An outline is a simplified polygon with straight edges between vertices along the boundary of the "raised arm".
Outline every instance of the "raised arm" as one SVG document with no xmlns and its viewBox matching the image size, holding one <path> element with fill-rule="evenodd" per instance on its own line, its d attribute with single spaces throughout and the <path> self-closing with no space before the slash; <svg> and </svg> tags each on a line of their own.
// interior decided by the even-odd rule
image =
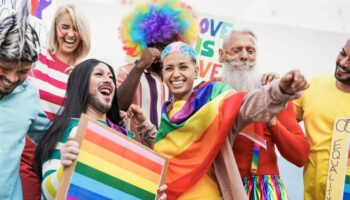
<svg viewBox="0 0 350 200">
<path fill-rule="evenodd" d="M 252 91 L 248 93 L 244 100 L 237 118 L 234 124 L 233 128 L 233 132 L 236 133 L 243 129 L 247 125 L 252 122 L 267 122 L 275 116 L 280 112 L 286 107 L 286 103 L 290 100 L 298 98 L 301 94 L 299 92 L 308 88 L 309 86 L 306 80 L 302 74 L 297 70 L 292 70 L 285 75 L 280 79 L 271 82 L 271 84 L 263 86 L 262 88 Z"/>
<path fill-rule="evenodd" d="M 127 111 L 129 107 L 133 101 L 134 100 L 137 89 L 138 86 L 140 82 L 141 76 L 144 70 L 151 66 L 151 65 L 154 61 L 158 61 L 160 57 L 160 52 L 155 48 L 147 48 L 143 50 L 140 60 L 136 61 L 134 66 L 130 72 L 131 73 L 127 73 L 123 68 L 119 70 L 117 78 L 118 84 L 119 85 L 118 90 L 118 96 L 119 106 L 121 110 L 126 111 Z"/>
</svg>

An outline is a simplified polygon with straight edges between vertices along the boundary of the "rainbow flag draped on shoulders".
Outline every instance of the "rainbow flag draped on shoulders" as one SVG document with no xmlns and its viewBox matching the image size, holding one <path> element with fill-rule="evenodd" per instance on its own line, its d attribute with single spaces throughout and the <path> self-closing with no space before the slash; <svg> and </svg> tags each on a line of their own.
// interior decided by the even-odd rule
<svg viewBox="0 0 350 200">
<path fill-rule="evenodd" d="M 221 82 L 210 81 L 201 85 L 198 89 L 194 90 L 192 94 L 180 111 L 179 111 L 169 118 L 167 112 L 167 107 L 171 102 L 165 103 L 162 110 L 161 122 L 154 145 L 154 150 L 158 152 L 169 159 L 169 163 L 165 181 L 168 186 L 167 193 L 169 200 L 176 199 L 182 194 L 192 187 L 196 183 L 207 173 L 213 162 L 221 146 L 228 135 L 239 112 L 245 93 L 237 93 L 227 85 Z"/>
</svg>

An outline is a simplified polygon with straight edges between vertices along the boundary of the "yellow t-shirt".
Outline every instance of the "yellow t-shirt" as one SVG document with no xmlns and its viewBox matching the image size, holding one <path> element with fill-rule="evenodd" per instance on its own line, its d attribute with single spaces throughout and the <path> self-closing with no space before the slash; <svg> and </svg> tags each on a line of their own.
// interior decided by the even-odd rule
<svg viewBox="0 0 350 200">
<path fill-rule="evenodd" d="M 220 196 L 220 192 L 218 186 L 218 185 L 215 179 L 215 174 L 213 168 L 211 168 L 207 174 L 194 185 L 190 188 L 177 199 L 180 200 L 217 200 L 221 199 Z M 186 102 L 187 101 L 175 101 L 172 108 L 169 113 L 169 117 L 171 117 L 183 107 Z"/>
<path fill-rule="evenodd" d="M 294 101 L 297 120 L 303 120 L 304 122 L 306 134 L 311 144 L 311 150 L 309 155 L 308 162 L 304 168 L 304 200 L 320 200 L 325 198 L 330 152 L 331 142 L 333 134 L 333 125 L 335 118 L 342 117 L 350 117 L 350 93 L 345 93 L 336 88 L 336 79 L 332 76 L 324 75 L 316 77 L 310 81 L 310 88 L 305 91 L 300 98 Z"/>
</svg>

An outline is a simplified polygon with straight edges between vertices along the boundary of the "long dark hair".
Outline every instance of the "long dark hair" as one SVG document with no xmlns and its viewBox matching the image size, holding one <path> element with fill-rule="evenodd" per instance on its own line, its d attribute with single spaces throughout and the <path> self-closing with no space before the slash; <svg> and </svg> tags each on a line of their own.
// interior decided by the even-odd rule
<svg viewBox="0 0 350 200">
<path fill-rule="evenodd" d="M 95 59 L 89 59 L 77 65 L 72 72 L 69 77 L 67 85 L 67 89 L 63 105 L 57 115 L 51 126 L 39 142 L 35 153 L 34 164 L 36 172 L 41 178 L 42 174 L 42 165 L 51 155 L 58 141 L 59 141 L 68 125 L 71 118 L 79 118 L 81 114 L 85 112 L 88 106 L 89 92 L 89 86 L 91 74 L 95 66 L 102 63 L 108 66 L 113 76 L 113 81 L 116 85 L 116 79 L 114 71 L 112 67 L 106 63 Z M 107 118 L 115 124 L 119 124 L 120 119 L 118 101 L 117 94 L 117 90 L 115 92 L 112 103 L 111 109 L 107 113 Z"/>
</svg>

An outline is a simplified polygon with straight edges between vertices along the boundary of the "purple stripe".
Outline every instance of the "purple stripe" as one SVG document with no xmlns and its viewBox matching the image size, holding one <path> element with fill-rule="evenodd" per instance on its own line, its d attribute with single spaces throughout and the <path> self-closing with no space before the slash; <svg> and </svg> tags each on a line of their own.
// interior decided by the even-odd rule
<svg viewBox="0 0 350 200">
<path fill-rule="evenodd" d="M 123 134 L 124 135 L 128 136 L 128 131 L 120 126 L 116 124 L 115 124 L 111 121 L 108 119 L 106 120 L 109 127 Z"/>
<path fill-rule="evenodd" d="M 277 196 L 280 200 L 281 196 L 281 187 L 276 178 L 276 176 L 271 176 L 272 180 L 274 184 L 274 186 L 276 189 Z"/>
<path fill-rule="evenodd" d="M 188 113 L 193 113 L 195 110 L 194 105 L 193 107 L 192 102 L 195 98 L 194 99 L 195 95 L 191 95 L 189 99 L 185 104 L 181 110 L 173 115 L 170 119 L 173 123 L 177 123 L 178 124 L 185 120 L 188 116 Z"/>
<path fill-rule="evenodd" d="M 150 120 L 152 124 L 154 124 L 158 129 L 158 112 L 157 105 L 158 95 L 156 83 L 155 79 L 152 77 L 151 73 L 145 73 L 146 79 L 147 79 L 150 90 L 150 97 L 151 95 L 150 102 Z"/>
<path fill-rule="evenodd" d="M 179 124 L 183 122 L 191 116 L 205 105 L 211 100 L 210 98 L 216 82 L 210 82 L 203 87 L 199 87 L 199 88 L 193 91 L 193 92 L 181 110 L 176 113 L 170 118 L 168 117 L 171 122 L 174 123 Z M 163 106 L 163 108 L 162 112 L 166 111 Z M 166 106 L 167 105 L 171 102 L 166 102 Z"/>
</svg>

